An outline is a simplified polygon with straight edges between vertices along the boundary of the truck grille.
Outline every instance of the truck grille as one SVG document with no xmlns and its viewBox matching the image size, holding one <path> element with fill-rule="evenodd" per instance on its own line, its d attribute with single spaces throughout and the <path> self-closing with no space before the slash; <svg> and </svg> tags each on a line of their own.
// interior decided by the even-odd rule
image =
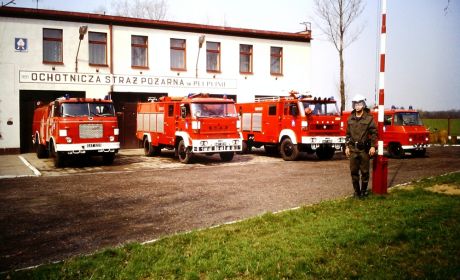
<svg viewBox="0 0 460 280">
<path fill-rule="evenodd" d="M 103 125 L 101 124 L 80 124 L 79 127 L 79 136 L 81 139 L 94 138 L 102 138 L 103 136 Z"/>
</svg>

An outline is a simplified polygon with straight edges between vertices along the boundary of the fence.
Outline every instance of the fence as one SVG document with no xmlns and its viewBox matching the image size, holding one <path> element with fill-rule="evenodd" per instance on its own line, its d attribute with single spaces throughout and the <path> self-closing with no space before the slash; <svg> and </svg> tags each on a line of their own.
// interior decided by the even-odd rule
<svg viewBox="0 0 460 280">
<path fill-rule="evenodd" d="M 423 119 L 424 124 L 430 131 L 430 142 L 433 144 L 460 144 L 460 119 L 447 118 L 449 119 Z"/>
</svg>

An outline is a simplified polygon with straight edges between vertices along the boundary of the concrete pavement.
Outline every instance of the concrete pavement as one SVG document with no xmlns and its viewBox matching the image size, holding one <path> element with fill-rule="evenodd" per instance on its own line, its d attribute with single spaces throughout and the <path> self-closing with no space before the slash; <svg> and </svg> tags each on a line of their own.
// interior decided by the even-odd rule
<svg viewBox="0 0 460 280">
<path fill-rule="evenodd" d="M 33 166 L 21 155 L 0 155 L 0 179 L 9 178 L 26 177 L 35 176 L 39 176 L 42 174 Z"/>
</svg>

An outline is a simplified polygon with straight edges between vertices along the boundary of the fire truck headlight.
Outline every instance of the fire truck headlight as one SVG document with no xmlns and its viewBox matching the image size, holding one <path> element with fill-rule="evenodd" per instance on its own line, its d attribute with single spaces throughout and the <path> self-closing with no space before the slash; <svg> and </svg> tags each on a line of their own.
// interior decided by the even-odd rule
<svg viewBox="0 0 460 280">
<path fill-rule="evenodd" d="M 115 128 L 114 131 L 114 135 L 119 135 L 119 128 Z"/>
<path fill-rule="evenodd" d="M 110 136 L 109 139 L 112 143 L 115 139 L 115 137 L 114 136 Z"/>
<path fill-rule="evenodd" d="M 65 138 L 67 143 L 69 144 L 72 143 L 72 138 L 71 137 L 67 137 Z"/>
<path fill-rule="evenodd" d="M 66 137 L 67 135 L 67 130 L 65 129 L 59 129 L 59 136 L 62 137 Z"/>
<path fill-rule="evenodd" d="M 302 127 L 304 128 L 308 127 L 308 122 L 306 121 L 302 121 L 301 124 Z"/>
<path fill-rule="evenodd" d="M 409 142 L 412 142 L 414 140 L 411 138 L 409 138 Z"/>
<path fill-rule="evenodd" d="M 426 136 L 425 141 L 429 141 L 429 138 L 427 137 Z"/>
</svg>

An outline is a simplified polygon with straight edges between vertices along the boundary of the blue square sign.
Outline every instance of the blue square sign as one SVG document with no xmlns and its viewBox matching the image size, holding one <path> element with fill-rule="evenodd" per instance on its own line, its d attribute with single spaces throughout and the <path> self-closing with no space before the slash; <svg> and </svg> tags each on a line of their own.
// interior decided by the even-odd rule
<svg viewBox="0 0 460 280">
<path fill-rule="evenodd" d="M 15 38 L 15 40 L 14 47 L 16 51 L 21 52 L 27 52 L 28 50 L 28 39 L 26 38 Z"/>
</svg>

